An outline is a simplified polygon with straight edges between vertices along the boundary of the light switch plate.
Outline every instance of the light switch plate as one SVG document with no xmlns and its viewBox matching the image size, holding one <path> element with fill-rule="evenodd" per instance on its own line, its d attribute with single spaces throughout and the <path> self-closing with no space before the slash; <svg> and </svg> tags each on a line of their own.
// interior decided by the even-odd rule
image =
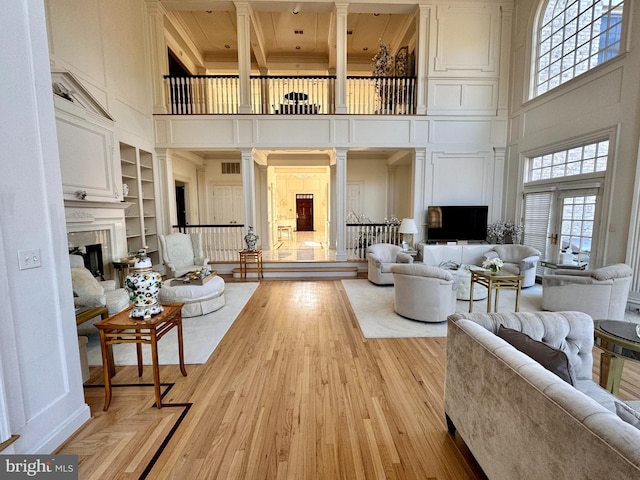
<svg viewBox="0 0 640 480">
<path fill-rule="evenodd" d="M 18 250 L 19 269 L 24 270 L 34 268 L 41 267 L 40 249 L 32 249 L 30 250 Z"/>
</svg>

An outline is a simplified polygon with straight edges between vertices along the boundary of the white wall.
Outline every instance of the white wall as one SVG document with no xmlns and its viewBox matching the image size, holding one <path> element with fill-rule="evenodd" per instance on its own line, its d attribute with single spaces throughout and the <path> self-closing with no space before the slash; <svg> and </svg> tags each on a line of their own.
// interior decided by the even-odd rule
<svg viewBox="0 0 640 480">
<path fill-rule="evenodd" d="M 84 401 L 70 275 L 59 163 L 43 2 L 36 0 L 18 0 L 3 3 L 3 14 L 0 19 L 0 42 L 4 47 L 0 53 L 3 70 L 3 88 L 0 94 L 0 114 L 4 126 L 0 130 L 0 143 L 2 147 L 2 175 L 0 179 L 0 245 L 4 254 L 0 266 L 0 300 L 3 306 L 3 319 L 0 323 L 0 355 L 2 368 L 0 375 L 6 394 L 5 410 L 0 412 L 11 433 L 20 435 L 19 439 L 2 453 L 49 453 L 89 418 L 90 412 Z M 24 249 L 39 249 L 42 267 L 21 271 L 18 266 L 18 251 Z"/>
<path fill-rule="evenodd" d="M 632 2 L 625 2 L 629 24 L 628 52 L 615 59 L 600 66 L 533 100 L 528 100 L 532 24 L 538 2 L 516 0 L 513 36 L 513 75 L 511 81 L 511 123 L 505 185 L 505 209 L 511 215 L 516 215 L 521 202 L 513 202 L 521 187 L 521 171 L 524 159 L 528 152 L 547 148 L 597 132 L 612 131 L 613 149 L 609 151 L 611 159 L 603 192 L 603 212 L 598 246 L 600 263 L 629 262 L 635 270 L 632 296 L 640 297 L 640 260 L 637 255 L 638 245 L 638 147 L 640 127 L 640 90 L 637 79 L 640 75 L 640 15 Z"/>
<path fill-rule="evenodd" d="M 361 192 L 363 211 L 359 212 L 354 212 L 360 215 L 364 215 L 372 221 L 377 223 L 383 222 L 384 218 L 389 216 L 395 212 L 387 212 L 388 186 L 387 179 L 388 168 L 386 159 L 373 157 L 368 159 L 360 158 L 351 158 L 347 157 L 347 183 L 360 183 L 363 187 Z"/>
</svg>

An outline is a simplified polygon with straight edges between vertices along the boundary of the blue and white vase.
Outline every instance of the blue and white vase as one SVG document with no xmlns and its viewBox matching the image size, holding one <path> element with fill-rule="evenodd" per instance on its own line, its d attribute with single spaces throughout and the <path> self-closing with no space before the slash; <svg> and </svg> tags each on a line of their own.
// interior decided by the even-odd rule
<svg viewBox="0 0 640 480">
<path fill-rule="evenodd" d="M 256 250 L 257 240 L 259 239 L 258 235 L 256 235 L 254 230 L 252 226 L 249 226 L 248 232 L 245 236 L 244 238 L 247 245 L 247 250 L 250 251 L 254 251 Z"/>
<path fill-rule="evenodd" d="M 125 287 L 129 294 L 134 306 L 130 313 L 130 318 L 140 318 L 146 320 L 163 311 L 163 307 L 158 300 L 159 291 L 162 284 L 162 278 L 160 274 L 152 270 L 152 266 L 151 259 L 145 255 L 147 250 L 143 249 L 139 251 L 137 256 L 138 260 L 133 267 L 133 272 L 125 278 Z"/>
</svg>

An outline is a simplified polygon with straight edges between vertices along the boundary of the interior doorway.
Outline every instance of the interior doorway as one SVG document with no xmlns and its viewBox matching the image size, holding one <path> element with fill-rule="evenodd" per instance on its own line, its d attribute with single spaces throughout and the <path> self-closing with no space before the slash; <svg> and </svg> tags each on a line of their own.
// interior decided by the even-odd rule
<svg viewBox="0 0 640 480">
<path fill-rule="evenodd" d="M 187 222 L 186 201 L 185 184 L 181 182 L 175 182 L 176 209 L 177 217 L 177 226 L 186 226 Z"/>
<path fill-rule="evenodd" d="M 296 194 L 296 231 L 314 231 L 313 206 L 313 194 Z"/>
</svg>

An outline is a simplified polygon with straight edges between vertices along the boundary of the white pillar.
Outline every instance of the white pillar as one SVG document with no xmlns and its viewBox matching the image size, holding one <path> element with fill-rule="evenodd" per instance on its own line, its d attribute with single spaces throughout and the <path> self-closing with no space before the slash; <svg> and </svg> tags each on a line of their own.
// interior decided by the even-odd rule
<svg viewBox="0 0 640 480">
<path fill-rule="evenodd" d="M 429 186 L 427 171 L 426 159 L 427 155 L 426 148 L 418 148 L 414 150 L 413 169 L 413 177 L 414 181 L 412 195 L 412 215 L 418 228 L 418 232 L 414 237 L 414 244 L 421 242 L 426 238 L 426 231 L 425 227 L 426 221 L 426 210 L 431 202 L 431 192 Z"/>
<path fill-rule="evenodd" d="M 238 53 L 239 91 L 239 98 L 238 113 L 243 114 L 248 114 L 252 113 L 251 102 L 251 88 L 250 84 L 251 64 L 250 25 L 250 10 L 249 3 L 245 2 L 236 2 L 237 31 Z"/>
<path fill-rule="evenodd" d="M 244 223 L 246 227 L 251 226 L 256 226 L 255 203 L 255 178 L 253 154 L 252 149 L 241 149 L 241 165 L 243 196 L 243 201 Z"/>
<path fill-rule="evenodd" d="M 173 173 L 173 168 L 171 150 L 167 149 L 157 149 L 156 154 L 159 168 L 157 181 L 161 193 L 159 202 L 161 214 L 158 218 L 157 227 L 159 232 L 166 233 L 172 231 L 172 226 L 177 220 L 177 216 L 175 192 L 175 183 Z"/>
<path fill-rule="evenodd" d="M 149 56 L 151 64 L 151 78 L 153 101 L 153 114 L 164 114 L 168 113 L 166 105 L 164 82 L 163 76 L 169 74 L 168 63 L 167 45 L 165 40 L 164 29 L 164 18 L 166 11 L 158 0 L 146 0 L 145 4 L 147 12 L 148 24 L 149 52 Z"/>
<path fill-rule="evenodd" d="M 429 54 L 429 27 L 431 7 L 420 4 L 418 8 L 416 53 L 415 57 L 416 65 L 416 76 L 417 80 L 416 91 L 416 113 L 419 115 L 426 115 L 427 111 L 428 66 Z"/>
<path fill-rule="evenodd" d="M 346 200 L 347 178 L 347 149 L 335 149 L 336 180 L 335 211 L 336 241 L 336 260 L 340 261 L 347 260 L 346 243 Z"/>
<path fill-rule="evenodd" d="M 506 148 L 502 147 L 494 147 L 493 164 L 493 185 L 492 196 L 490 203 L 492 211 L 490 217 L 491 218 L 502 218 L 503 202 L 503 189 L 505 174 L 505 166 Z M 515 203 L 519 203 L 518 198 Z M 513 219 L 517 222 L 518 218 Z M 514 211 L 520 211 L 518 208 Z"/>
<path fill-rule="evenodd" d="M 335 114 L 344 114 L 348 113 L 346 103 L 346 87 L 347 65 L 347 25 L 348 3 L 336 3 L 336 83 Z"/>
</svg>

